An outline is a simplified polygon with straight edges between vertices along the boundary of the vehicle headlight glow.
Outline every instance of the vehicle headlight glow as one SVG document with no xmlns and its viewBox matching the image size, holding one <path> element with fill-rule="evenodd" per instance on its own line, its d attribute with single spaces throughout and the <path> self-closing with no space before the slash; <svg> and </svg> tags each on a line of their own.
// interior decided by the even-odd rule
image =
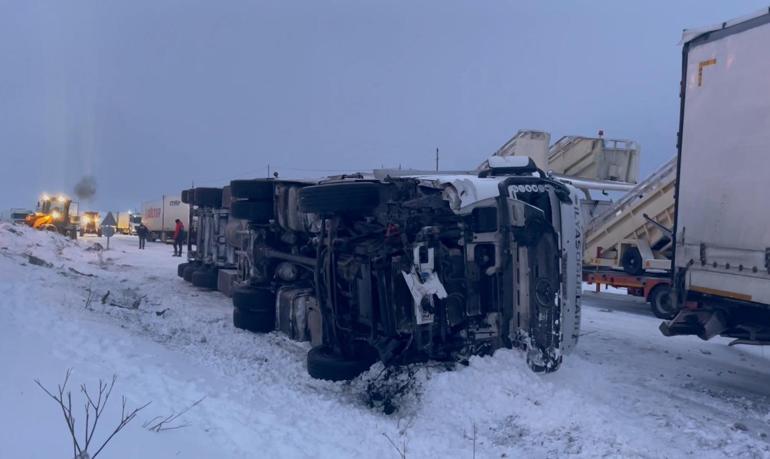
<svg viewBox="0 0 770 459">
<path fill-rule="evenodd" d="M 53 219 L 60 219 L 61 217 L 61 213 L 57 210 L 53 210 L 51 213 Z"/>
</svg>

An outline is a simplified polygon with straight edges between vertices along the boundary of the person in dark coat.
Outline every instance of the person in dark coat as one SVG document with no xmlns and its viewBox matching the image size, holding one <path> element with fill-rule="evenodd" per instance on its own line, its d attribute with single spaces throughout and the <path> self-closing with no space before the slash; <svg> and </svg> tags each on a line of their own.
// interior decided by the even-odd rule
<svg viewBox="0 0 770 459">
<path fill-rule="evenodd" d="M 136 231 L 137 235 L 139 239 L 139 249 L 145 249 L 146 240 L 149 234 L 149 231 L 147 227 L 142 223 L 140 223 L 137 228 Z"/>
<path fill-rule="evenodd" d="M 184 240 L 184 226 L 180 220 L 176 218 L 175 222 L 176 224 L 174 233 L 173 238 L 174 252 L 174 256 L 182 257 L 182 248 Z"/>
</svg>

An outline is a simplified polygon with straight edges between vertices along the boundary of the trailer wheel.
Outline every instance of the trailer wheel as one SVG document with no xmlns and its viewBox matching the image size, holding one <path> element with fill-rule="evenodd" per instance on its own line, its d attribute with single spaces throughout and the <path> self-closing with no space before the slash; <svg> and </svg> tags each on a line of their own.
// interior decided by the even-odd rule
<svg viewBox="0 0 770 459">
<path fill-rule="evenodd" d="M 310 376 L 316 379 L 335 381 L 344 381 L 351 380 L 370 368 L 376 359 L 363 357 L 357 358 L 349 358 L 334 352 L 332 348 L 328 346 L 318 346 L 311 349 L 307 355 L 307 370 Z"/>
<path fill-rule="evenodd" d="M 362 212 L 370 211 L 379 205 L 381 201 L 381 192 L 384 188 L 384 184 L 369 182 L 352 182 L 350 183 L 332 183 L 305 187 L 300 190 L 299 203 L 300 210 L 304 212 L 322 214 L 339 213 Z"/>
<path fill-rule="evenodd" d="M 274 181 L 271 179 L 254 179 L 252 180 L 234 180 L 230 182 L 230 192 L 232 199 L 245 199 L 259 201 L 272 201 L 274 194 Z"/>
<path fill-rule="evenodd" d="M 655 287 L 651 291 L 648 298 L 653 314 L 658 318 L 666 320 L 670 320 L 674 318 L 678 312 L 675 308 L 672 293 L 671 286 L 667 284 L 660 284 Z"/>
<path fill-rule="evenodd" d="M 621 264 L 625 272 L 632 275 L 640 275 L 644 273 L 643 262 L 640 252 L 637 247 L 629 247 L 624 252 L 621 260 Z"/>
<path fill-rule="evenodd" d="M 190 263 L 184 268 L 182 276 L 185 281 L 191 282 L 193 273 L 198 269 L 199 269 L 200 265 L 197 263 Z"/>
<path fill-rule="evenodd" d="M 193 195 L 193 204 L 199 207 L 214 208 L 220 208 L 222 201 L 222 188 L 195 188 Z"/>
<path fill-rule="evenodd" d="M 200 268 L 194 271 L 191 276 L 191 282 L 194 286 L 207 289 L 215 290 L 217 287 L 217 283 L 218 273 L 216 269 L 211 267 L 203 267 L 205 268 Z"/>
<path fill-rule="evenodd" d="M 233 290 L 233 296 L 232 298 L 234 307 L 246 310 L 269 309 L 275 310 L 275 306 L 276 298 L 273 292 L 264 288 L 254 288 L 238 287 Z"/>
<path fill-rule="evenodd" d="M 275 295 L 269 289 L 240 287 L 233 290 L 233 294 L 232 298 L 234 307 L 233 316 L 233 323 L 236 328 L 243 329 L 258 333 L 266 333 L 275 330 L 276 314 L 275 306 L 276 300 Z"/>
<path fill-rule="evenodd" d="M 235 307 L 233 310 L 233 323 L 234 327 L 256 333 L 267 333 L 275 329 L 275 315 L 273 311 L 267 310 L 248 310 Z"/>
<path fill-rule="evenodd" d="M 238 200 L 231 203 L 230 214 L 233 218 L 245 220 L 260 224 L 267 224 L 274 215 L 272 201 L 262 201 Z"/>
</svg>

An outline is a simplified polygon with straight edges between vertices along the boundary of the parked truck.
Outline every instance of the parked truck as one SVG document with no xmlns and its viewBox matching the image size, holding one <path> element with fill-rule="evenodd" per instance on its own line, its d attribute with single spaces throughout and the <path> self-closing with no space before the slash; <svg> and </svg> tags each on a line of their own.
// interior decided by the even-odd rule
<svg viewBox="0 0 770 459">
<path fill-rule="evenodd" d="M 640 183 L 625 195 L 606 208 L 586 225 L 583 278 L 586 282 L 597 285 L 597 292 L 602 284 L 628 289 L 629 294 L 645 298 L 656 316 L 663 319 L 671 319 L 677 314 L 677 307 L 671 298 L 671 262 L 673 247 L 674 190 L 676 182 L 676 158 L 672 158 L 649 177 Z"/>
<path fill-rule="evenodd" d="M 702 29 L 685 31 L 683 39 L 680 121 L 678 140 L 678 176 L 676 184 L 674 272 L 673 279 L 676 301 L 684 307 L 674 319 L 661 325 L 663 335 L 696 335 L 705 340 L 718 335 L 735 338 L 734 343 L 770 344 L 770 216 L 768 212 L 766 172 L 770 172 L 770 96 L 767 80 L 770 66 L 770 13 L 765 9 L 757 14 Z"/>
<path fill-rule="evenodd" d="M 136 234 L 136 228 L 142 221 L 142 216 L 129 210 L 125 212 L 115 212 L 117 225 L 115 230 L 121 234 L 130 235 Z"/>
<path fill-rule="evenodd" d="M 142 221 L 149 231 L 149 240 L 154 241 L 159 240 L 163 242 L 171 241 L 175 227 L 175 220 L 179 219 L 186 224 L 189 220 L 189 205 L 182 202 L 180 195 L 164 195 L 160 200 L 144 202 L 142 208 Z"/>
</svg>

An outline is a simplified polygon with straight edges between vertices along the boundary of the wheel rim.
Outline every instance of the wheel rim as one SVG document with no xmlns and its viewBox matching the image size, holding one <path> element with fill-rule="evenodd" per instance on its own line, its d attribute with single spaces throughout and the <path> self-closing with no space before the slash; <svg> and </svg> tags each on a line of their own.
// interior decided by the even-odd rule
<svg viewBox="0 0 770 459">
<path fill-rule="evenodd" d="M 670 292 L 664 291 L 658 295 L 657 299 L 658 309 L 663 312 L 667 314 L 672 314 L 675 312 L 672 300 L 672 296 Z"/>
</svg>

